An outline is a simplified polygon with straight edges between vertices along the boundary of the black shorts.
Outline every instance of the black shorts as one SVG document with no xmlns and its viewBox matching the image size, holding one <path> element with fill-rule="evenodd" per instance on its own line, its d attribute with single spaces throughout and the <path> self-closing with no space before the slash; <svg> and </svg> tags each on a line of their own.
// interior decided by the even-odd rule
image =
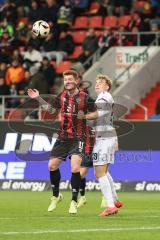
<svg viewBox="0 0 160 240">
<path fill-rule="evenodd" d="M 85 154 L 84 152 L 82 159 L 81 167 L 88 168 L 94 167 L 93 166 L 92 153 L 88 154 Z"/>
<path fill-rule="evenodd" d="M 75 155 L 81 155 L 79 156 L 83 157 L 83 150 L 84 144 L 81 140 L 75 139 L 69 139 L 65 140 L 57 139 L 54 145 L 52 151 L 51 149 L 51 154 L 50 158 L 58 158 L 64 160 L 65 160 L 68 155 L 70 156 Z"/>
</svg>

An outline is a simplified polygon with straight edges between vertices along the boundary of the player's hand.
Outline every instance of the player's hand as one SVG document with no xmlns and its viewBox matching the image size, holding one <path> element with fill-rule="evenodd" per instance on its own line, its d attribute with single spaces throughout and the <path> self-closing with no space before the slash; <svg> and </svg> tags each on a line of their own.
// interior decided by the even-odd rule
<svg viewBox="0 0 160 240">
<path fill-rule="evenodd" d="M 79 111 L 77 115 L 77 118 L 80 119 L 85 119 L 85 115 L 83 111 Z"/>
<path fill-rule="evenodd" d="M 27 92 L 29 97 L 31 98 L 35 98 L 39 97 L 39 91 L 36 89 L 28 89 Z"/>
</svg>

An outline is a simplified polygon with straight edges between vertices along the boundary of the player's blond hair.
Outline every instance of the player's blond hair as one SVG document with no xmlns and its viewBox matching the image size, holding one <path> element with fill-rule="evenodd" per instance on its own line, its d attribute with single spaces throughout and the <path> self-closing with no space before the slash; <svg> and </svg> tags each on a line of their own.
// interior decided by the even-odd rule
<svg viewBox="0 0 160 240">
<path fill-rule="evenodd" d="M 98 76 L 97 74 L 96 80 L 105 80 L 107 85 L 108 85 L 109 89 L 108 90 L 109 92 L 112 86 L 112 80 L 106 75 L 99 74 Z"/>
<path fill-rule="evenodd" d="M 63 77 L 66 76 L 71 75 L 77 80 L 79 76 L 78 72 L 77 72 L 74 70 L 68 70 L 63 72 Z"/>
</svg>

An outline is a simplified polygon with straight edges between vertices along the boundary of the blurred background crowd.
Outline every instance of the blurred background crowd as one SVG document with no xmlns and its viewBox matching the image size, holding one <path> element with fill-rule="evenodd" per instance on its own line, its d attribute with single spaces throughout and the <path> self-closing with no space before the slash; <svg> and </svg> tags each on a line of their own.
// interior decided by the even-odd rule
<svg viewBox="0 0 160 240">
<path fill-rule="evenodd" d="M 87 59 L 99 48 L 101 48 L 101 55 L 112 46 L 137 46 L 138 44 L 145 46 L 151 43 L 154 39 L 156 35 L 141 35 L 140 43 L 136 33 L 141 32 L 159 32 L 160 28 L 160 1 L 156 0 L 97 0 L 97 1 L 83 0 L 0 0 L 0 95 L 25 95 L 27 87 L 35 88 L 39 90 L 41 94 L 45 94 L 56 93 L 59 86 L 57 79 L 62 74 L 63 70 L 73 67 L 74 68 L 84 64 Z M 46 39 L 37 38 L 31 34 L 32 24 L 38 20 L 45 20 L 51 25 L 51 31 Z M 17 104 L 15 101 L 10 101 L 10 106 L 13 107 Z M 126 35 L 125 32 L 132 32 L 132 35 Z M 83 72 L 90 66 L 83 67 Z M 119 33 L 123 33 L 119 39 Z"/>
</svg>

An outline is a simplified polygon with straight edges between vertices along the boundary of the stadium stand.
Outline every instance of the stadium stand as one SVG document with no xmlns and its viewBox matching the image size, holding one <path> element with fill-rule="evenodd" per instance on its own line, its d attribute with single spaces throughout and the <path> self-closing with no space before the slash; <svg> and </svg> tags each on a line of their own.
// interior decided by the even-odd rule
<svg viewBox="0 0 160 240">
<path fill-rule="evenodd" d="M 141 104 L 146 107 L 147 107 L 148 111 L 148 116 L 149 118 L 153 115 L 155 114 L 156 104 L 160 97 L 160 83 L 159 83 L 144 97 L 146 98 L 141 99 Z M 126 117 L 126 119 L 139 119 L 144 120 L 145 118 L 144 110 L 140 107 L 139 106 L 135 106 Z"/>
<path fill-rule="evenodd" d="M 83 1 L 70 1 L 42 0 L 18 1 L 9 0 L 6 4 L 5 0 L 1 2 L 0 29 L 0 66 L 5 63 L 9 69 L 13 59 L 12 54 L 16 49 L 19 52 L 17 58 L 25 69 L 26 72 L 33 68 L 27 68 L 33 64 L 28 61 L 28 63 L 24 65 L 24 54 L 29 43 L 31 43 L 41 54 L 44 50 L 44 40 L 34 38 L 31 34 L 31 30 L 33 22 L 40 19 L 47 21 L 53 27 L 50 36 L 46 39 L 45 48 L 47 45 L 47 51 L 56 51 L 60 38 L 61 32 L 64 31 L 73 36 L 74 46 L 73 51 L 66 56 L 58 66 L 55 62 L 55 58 L 51 59 L 51 65 L 55 72 L 55 79 L 58 79 L 62 72 L 68 68 L 70 68 L 83 57 L 82 66 L 84 61 L 91 57 L 91 55 L 86 55 L 85 51 L 81 45 L 88 36 L 89 29 L 95 29 L 95 33 L 99 41 L 103 36 L 105 28 L 110 29 L 115 43 L 108 46 L 101 51 L 101 55 L 112 46 L 133 46 L 138 44 L 147 45 L 152 40 L 145 38 L 145 41 L 138 42 L 136 36 L 136 32 L 147 31 L 159 31 L 160 26 L 159 22 L 160 4 L 157 0 L 156 7 L 154 7 L 155 1 L 142 0 L 128 1 L 112 1 L 98 0 L 93 1 L 89 0 Z M 23 84 L 16 84 L 16 94 L 19 95 L 19 88 L 23 89 Z M 131 32 L 134 31 L 135 35 L 132 39 L 126 35 L 127 31 Z M 118 31 L 123 31 L 124 33 L 122 41 L 119 41 L 119 36 Z M 50 94 L 56 87 L 52 86 L 47 93 L 45 91 L 44 94 Z M 63 12 L 63 9 L 70 9 L 70 16 L 67 15 L 67 10 Z M 63 24 L 60 24 L 62 19 L 61 18 L 64 13 Z M 31 76 L 37 73 L 31 70 Z M 10 76 L 10 83 L 12 83 L 12 76 Z M 40 65 L 36 71 L 40 71 Z M 91 65 L 89 64 L 84 69 L 86 69 Z M 2 73 L 6 74 L 7 69 Z M 95 47 L 93 54 L 97 50 Z M 25 82 L 25 88 L 28 82 Z M 11 89 L 8 94 L 11 95 Z M 57 84 L 54 79 L 54 84 Z"/>
</svg>

